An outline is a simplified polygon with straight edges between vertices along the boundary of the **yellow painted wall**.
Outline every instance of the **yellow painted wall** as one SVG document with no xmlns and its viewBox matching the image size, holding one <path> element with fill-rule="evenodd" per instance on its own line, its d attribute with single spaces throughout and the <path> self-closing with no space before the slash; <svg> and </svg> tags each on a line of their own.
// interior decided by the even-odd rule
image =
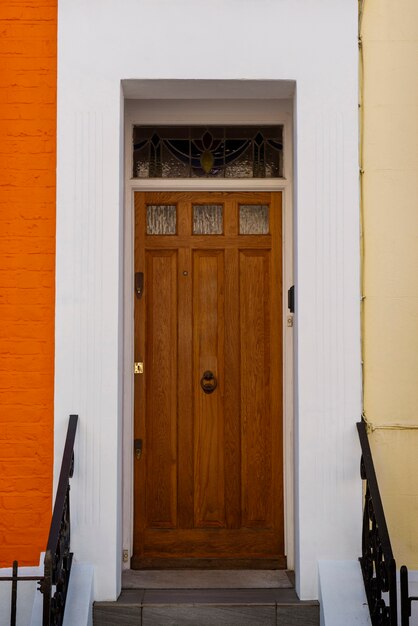
<svg viewBox="0 0 418 626">
<path fill-rule="evenodd" d="M 417 0 L 365 0 L 362 33 L 364 66 L 363 97 L 364 132 L 363 143 L 364 306 L 363 311 L 364 333 L 364 410 L 367 420 L 377 427 L 370 436 L 382 496 L 397 565 L 404 564 L 418 570 L 418 5 Z M 405 430 L 385 428 L 394 424 L 417 428 Z"/>
</svg>

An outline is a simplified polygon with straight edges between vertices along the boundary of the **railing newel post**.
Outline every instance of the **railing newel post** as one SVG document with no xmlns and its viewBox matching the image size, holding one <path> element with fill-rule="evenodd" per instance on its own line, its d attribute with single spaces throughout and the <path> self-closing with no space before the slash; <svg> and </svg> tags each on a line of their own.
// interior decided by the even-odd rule
<svg viewBox="0 0 418 626">
<path fill-rule="evenodd" d="M 400 569 L 400 589 L 401 611 L 401 626 L 409 626 L 409 618 L 411 614 L 411 605 L 409 599 L 409 595 L 408 572 L 407 568 L 404 564 Z"/>
<path fill-rule="evenodd" d="M 12 575 L 11 598 L 11 623 L 10 621 L 11 626 L 16 626 L 17 601 L 17 593 L 18 571 L 18 562 L 14 559 L 12 567 Z"/>
</svg>

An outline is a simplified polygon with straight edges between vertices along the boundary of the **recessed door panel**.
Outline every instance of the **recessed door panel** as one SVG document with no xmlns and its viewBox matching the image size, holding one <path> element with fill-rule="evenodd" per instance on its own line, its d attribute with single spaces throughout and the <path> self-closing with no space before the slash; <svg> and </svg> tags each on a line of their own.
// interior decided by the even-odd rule
<svg viewBox="0 0 418 626">
<path fill-rule="evenodd" d="M 242 471 L 242 524 L 247 527 L 269 527 L 271 523 L 271 515 L 272 491 L 271 487 L 272 461 L 270 452 L 271 430 L 271 376 L 270 297 L 270 251 L 242 251 L 240 255 L 240 328 L 241 362 L 241 380 L 246 382 L 241 387 Z"/>
<path fill-rule="evenodd" d="M 147 380 L 145 404 L 146 434 L 147 453 L 145 458 L 147 475 L 146 492 L 146 509 L 147 525 L 151 527 L 171 528 L 176 526 L 177 510 L 177 373 L 177 251 L 146 251 L 147 300 L 146 323 L 146 374 Z"/>
<path fill-rule="evenodd" d="M 225 523 L 225 502 L 224 433 L 223 386 L 224 358 L 224 251 L 193 250 L 193 330 L 194 404 L 194 483 L 195 527 L 223 527 Z"/>
</svg>

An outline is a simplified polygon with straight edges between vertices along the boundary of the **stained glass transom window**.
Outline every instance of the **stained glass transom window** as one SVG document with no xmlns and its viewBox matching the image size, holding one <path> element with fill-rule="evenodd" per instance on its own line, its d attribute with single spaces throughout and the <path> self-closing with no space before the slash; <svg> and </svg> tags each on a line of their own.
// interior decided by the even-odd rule
<svg viewBox="0 0 418 626">
<path fill-rule="evenodd" d="M 133 126 L 133 178 L 279 178 L 283 177 L 283 126 L 207 126 L 203 127 L 193 126 L 150 127 L 146 126 Z"/>
</svg>

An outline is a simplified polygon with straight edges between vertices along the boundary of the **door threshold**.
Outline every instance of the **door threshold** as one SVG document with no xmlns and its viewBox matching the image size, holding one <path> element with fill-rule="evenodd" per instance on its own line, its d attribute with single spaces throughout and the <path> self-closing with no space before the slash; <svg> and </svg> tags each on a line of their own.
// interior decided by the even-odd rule
<svg viewBox="0 0 418 626">
<path fill-rule="evenodd" d="M 287 561 L 286 556 L 279 556 L 275 558 L 161 558 L 139 557 L 133 556 L 131 559 L 131 568 L 134 570 L 146 570 L 150 569 L 165 570 L 173 569 L 218 570 L 233 570 L 237 569 L 258 570 L 285 570 L 287 566 Z"/>
<path fill-rule="evenodd" d="M 286 570 L 239 569 L 229 570 L 224 569 L 220 570 L 173 569 L 169 570 L 124 570 L 122 574 L 122 589 L 129 589 L 290 589 L 294 587 L 293 580 L 293 573 Z"/>
</svg>

